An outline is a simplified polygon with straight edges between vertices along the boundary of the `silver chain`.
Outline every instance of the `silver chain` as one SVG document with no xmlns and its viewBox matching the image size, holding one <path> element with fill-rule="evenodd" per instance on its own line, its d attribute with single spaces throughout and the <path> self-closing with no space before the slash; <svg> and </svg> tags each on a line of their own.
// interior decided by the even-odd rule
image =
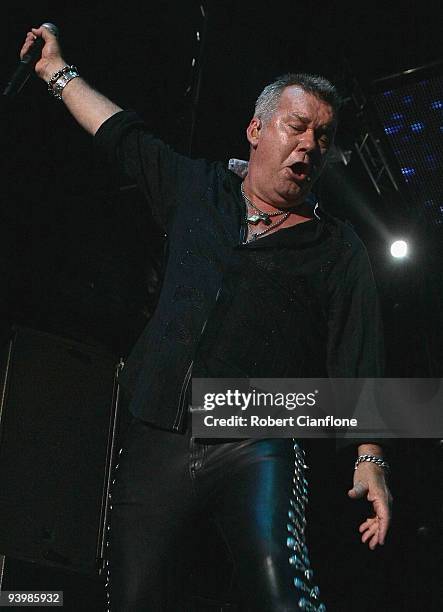
<svg viewBox="0 0 443 612">
<path fill-rule="evenodd" d="M 355 462 L 354 469 L 356 470 L 360 463 L 365 462 L 371 462 L 383 468 L 388 472 L 390 471 L 390 466 L 388 462 L 382 457 L 367 454 L 363 454 L 358 456 L 357 460 Z"/>
<path fill-rule="evenodd" d="M 246 203 L 250 205 L 253 209 L 260 213 L 263 217 L 270 217 L 282 215 L 286 214 L 286 212 L 284 211 L 279 211 L 268 213 L 263 211 L 256 206 L 248 197 L 245 193 L 244 190 L 243 183 L 241 183 L 241 192 L 244 199 Z"/>
<path fill-rule="evenodd" d="M 250 242 L 256 240 L 258 237 L 267 233 L 272 229 L 279 226 L 280 225 L 289 217 L 290 213 L 286 212 L 282 218 L 268 226 L 267 228 L 259 232 L 252 234 L 249 240 L 245 242 Z"/>
<path fill-rule="evenodd" d="M 249 204 L 252 208 L 258 212 L 260 216 L 263 221 L 267 218 L 275 216 L 282 216 L 282 218 L 269 225 L 263 230 L 259 232 L 252 234 L 251 238 L 245 242 L 250 242 L 267 233 L 271 230 L 280 225 L 289 217 L 291 211 L 280 211 L 272 213 L 266 213 L 254 205 L 244 192 L 243 183 L 241 185 L 241 193 L 246 205 L 246 223 L 251 222 L 248 217 L 247 209 Z"/>
</svg>

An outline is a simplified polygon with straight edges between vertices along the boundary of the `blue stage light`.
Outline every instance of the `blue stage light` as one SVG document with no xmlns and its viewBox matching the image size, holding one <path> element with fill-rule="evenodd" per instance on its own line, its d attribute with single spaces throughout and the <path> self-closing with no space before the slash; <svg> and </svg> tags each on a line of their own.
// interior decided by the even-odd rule
<svg viewBox="0 0 443 612">
<path fill-rule="evenodd" d="M 403 167 L 402 169 L 401 167 L 401 171 L 404 176 L 409 177 L 415 175 L 416 171 L 414 168 L 407 167 Z"/>
<path fill-rule="evenodd" d="M 423 79 L 423 74 L 412 73 L 408 78 L 397 79 L 394 76 L 389 84 L 385 82 L 373 98 L 376 113 L 382 127 L 385 140 L 380 141 L 391 151 L 397 162 L 396 171 L 401 170 L 401 178 L 399 184 L 404 186 L 411 206 L 423 207 L 427 219 L 433 224 L 443 225 L 443 216 L 439 206 L 443 201 L 443 175 L 441 171 L 443 164 L 443 151 L 441 137 L 443 133 L 443 122 L 440 117 L 443 106 L 443 75 L 433 73 L 433 77 Z"/>
<path fill-rule="evenodd" d="M 399 125 L 395 125 L 391 126 L 386 126 L 384 129 L 385 133 L 388 135 L 392 135 L 397 133 L 401 130 L 403 126 Z"/>
</svg>

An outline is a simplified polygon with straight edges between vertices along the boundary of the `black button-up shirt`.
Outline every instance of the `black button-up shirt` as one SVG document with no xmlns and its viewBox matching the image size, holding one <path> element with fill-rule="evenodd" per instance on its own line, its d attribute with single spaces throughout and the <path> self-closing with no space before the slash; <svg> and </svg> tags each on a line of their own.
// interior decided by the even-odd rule
<svg viewBox="0 0 443 612">
<path fill-rule="evenodd" d="M 187 388 L 191 376 L 232 377 L 375 377 L 381 376 L 381 333 L 375 285 L 365 248 L 353 230 L 346 224 L 323 213 L 321 217 L 262 237 L 252 243 L 242 244 L 246 211 L 240 191 L 241 179 L 223 164 L 191 159 L 180 155 L 152 135 L 134 112 L 124 111 L 113 116 L 101 126 L 95 137 L 97 149 L 117 168 L 136 181 L 146 198 L 155 219 L 168 235 L 168 256 L 162 290 L 155 313 L 133 350 L 121 377 L 121 383 L 132 392 L 131 412 L 142 419 L 165 429 L 182 430 L 184 421 Z"/>
</svg>

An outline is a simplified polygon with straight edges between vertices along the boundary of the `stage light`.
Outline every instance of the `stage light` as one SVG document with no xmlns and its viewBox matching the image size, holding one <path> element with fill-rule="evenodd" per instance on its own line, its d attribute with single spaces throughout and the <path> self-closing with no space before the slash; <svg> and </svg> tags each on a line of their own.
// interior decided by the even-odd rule
<svg viewBox="0 0 443 612">
<path fill-rule="evenodd" d="M 373 93 L 371 99 L 378 125 L 384 132 L 380 145 L 387 147 L 389 161 L 395 162 L 395 173 L 400 170 L 402 176 L 397 176 L 399 186 L 405 192 L 412 213 L 415 208 L 435 229 L 443 227 L 443 174 L 441 170 L 443 159 L 442 137 L 443 131 L 442 119 L 443 99 L 441 94 L 443 86 L 443 63 L 438 62 L 421 68 L 379 79 L 373 83 Z"/>
<path fill-rule="evenodd" d="M 392 256 L 397 259 L 406 257 L 408 253 L 408 244 L 406 241 L 402 240 L 396 240 L 391 244 L 390 251 Z"/>
</svg>

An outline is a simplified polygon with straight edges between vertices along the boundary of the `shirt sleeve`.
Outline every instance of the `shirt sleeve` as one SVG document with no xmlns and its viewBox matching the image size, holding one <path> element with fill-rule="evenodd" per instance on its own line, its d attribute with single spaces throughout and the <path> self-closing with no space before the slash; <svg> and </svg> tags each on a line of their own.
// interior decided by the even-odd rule
<svg viewBox="0 0 443 612">
<path fill-rule="evenodd" d="M 177 153 L 172 148 L 150 133 L 142 119 L 134 111 L 120 111 L 104 122 L 97 132 L 94 139 L 96 156 L 110 167 L 111 171 L 120 173 L 136 183 L 144 195 L 154 218 L 161 227 L 166 231 L 183 192 L 188 195 L 193 190 L 197 193 L 203 183 L 201 174 L 209 163 L 204 160 L 193 160 Z"/>
<path fill-rule="evenodd" d="M 377 290 L 366 248 L 350 227 L 344 226 L 343 231 L 343 256 L 338 260 L 335 272 L 331 277 L 328 321 L 327 366 L 328 376 L 332 378 L 378 378 L 383 376 L 384 366 L 384 349 L 382 323 Z M 389 439 L 376 439 L 336 438 L 336 450 L 365 443 L 379 444 L 385 450 L 392 445 Z M 356 385 L 356 395 L 355 402 L 359 401 L 358 385 Z M 378 409 L 374 404 L 374 411 Z"/>
<path fill-rule="evenodd" d="M 383 376 L 384 362 L 383 333 L 379 303 L 376 286 L 367 252 L 363 244 L 350 228 L 346 228 L 344 239 L 344 254 L 337 264 L 338 269 L 332 275 L 329 295 L 327 359 L 328 377 L 341 377 L 355 378 L 366 377 L 375 378 Z"/>
</svg>

